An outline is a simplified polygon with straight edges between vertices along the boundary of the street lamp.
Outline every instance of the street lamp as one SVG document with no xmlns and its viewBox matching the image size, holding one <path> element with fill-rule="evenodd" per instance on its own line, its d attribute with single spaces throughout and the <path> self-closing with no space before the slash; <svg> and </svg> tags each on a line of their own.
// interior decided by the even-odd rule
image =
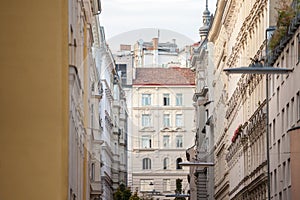
<svg viewBox="0 0 300 200">
<path fill-rule="evenodd" d="M 238 74 L 266 74 L 266 139 L 267 145 L 266 143 L 267 149 L 267 172 L 268 200 L 272 199 L 271 198 L 271 194 L 270 175 L 270 162 L 269 141 L 269 84 L 268 75 L 271 74 L 286 74 L 293 71 L 293 69 L 283 68 L 274 68 L 273 66 L 269 66 L 268 63 L 268 33 L 275 30 L 274 26 L 267 29 L 266 30 L 265 34 L 266 44 L 265 53 L 266 58 L 264 63 L 260 62 L 262 61 L 255 60 L 249 67 L 229 68 L 222 70 L 229 74 L 233 73 Z"/>
<path fill-rule="evenodd" d="M 195 161 L 197 162 L 180 162 L 179 165 L 184 166 L 191 166 L 206 167 L 210 167 L 215 165 L 214 163 L 210 162 L 199 162 Z"/>
</svg>

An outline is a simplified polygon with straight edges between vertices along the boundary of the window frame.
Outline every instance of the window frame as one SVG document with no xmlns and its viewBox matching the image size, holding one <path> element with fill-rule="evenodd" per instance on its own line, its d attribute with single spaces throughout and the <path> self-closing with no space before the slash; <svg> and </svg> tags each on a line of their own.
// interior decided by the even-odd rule
<svg viewBox="0 0 300 200">
<path fill-rule="evenodd" d="M 167 156 L 165 159 L 164 157 L 163 164 L 163 169 L 165 170 L 169 168 L 169 159 Z"/>
<path fill-rule="evenodd" d="M 170 136 L 168 135 L 163 135 L 163 147 L 166 148 L 170 148 Z"/>
<path fill-rule="evenodd" d="M 170 94 L 168 93 L 164 93 L 163 96 L 163 106 L 170 106 Z"/>
<path fill-rule="evenodd" d="M 142 127 L 150 127 L 151 125 L 151 115 L 149 114 L 142 114 L 142 118 L 141 123 Z"/>
<path fill-rule="evenodd" d="M 143 158 L 142 161 L 142 169 L 145 170 L 151 170 L 151 159 L 147 157 L 148 158 Z"/>
<path fill-rule="evenodd" d="M 170 114 L 163 114 L 163 126 L 166 127 L 170 127 L 171 125 Z"/>
<path fill-rule="evenodd" d="M 183 148 L 183 136 L 181 135 L 177 135 L 176 138 L 176 148 Z M 180 142 L 182 143 L 177 143 Z"/>
<path fill-rule="evenodd" d="M 179 170 L 183 169 L 181 165 L 178 164 L 183 161 L 182 158 L 181 159 L 180 157 L 176 159 L 176 169 Z"/>
<path fill-rule="evenodd" d="M 145 94 L 142 94 L 142 106 L 150 106 L 151 104 L 151 94 L 147 93 L 143 93 Z"/>
<path fill-rule="evenodd" d="M 175 123 L 176 127 L 183 127 L 183 114 L 176 114 L 175 117 Z"/>
<path fill-rule="evenodd" d="M 151 136 L 147 135 L 143 135 L 141 138 L 141 147 L 144 149 L 152 148 L 152 143 L 151 145 L 152 140 L 151 142 Z"/>
<path fill-rule="evenodd" d="M 176 106 L 182 106 L 183 104 L 183 94 L 181 93 L 176 93 Z"/>
</svg>

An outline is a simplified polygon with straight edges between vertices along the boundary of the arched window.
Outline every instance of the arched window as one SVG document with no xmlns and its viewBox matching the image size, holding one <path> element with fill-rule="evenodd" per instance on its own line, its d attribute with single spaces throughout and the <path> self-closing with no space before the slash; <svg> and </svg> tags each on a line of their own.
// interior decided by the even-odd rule
<svg viewBox="0 0 300 200">
<path fill-rule="evenodd" d="M 163 169 L 168 169 L 169 163 L 169 158 L 164 158 L 163 163 Z"/>
<path fill-rule="evenodd" d="M 181 168 L 183 167 L 178 164 L 183 161 L 182 160 L 181 158 L 177 158 L 176 161 L 176 169 L 183 169 Z"/>
<path fill-rule="evenodd" d="M 143 167 L 144 171 L 146 169 L 151 169 L 151 159 L 147 158 L 144 158 L 143 161 Z"/>
</svg>

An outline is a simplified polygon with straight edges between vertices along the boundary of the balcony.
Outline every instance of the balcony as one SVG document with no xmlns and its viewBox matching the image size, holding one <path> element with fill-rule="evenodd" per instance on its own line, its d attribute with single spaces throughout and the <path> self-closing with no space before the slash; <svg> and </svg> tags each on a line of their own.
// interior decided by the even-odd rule
<svg viewBox="0 0 300 200">
<path fill-rule="evenodd" d="M 268 43 L 268 49 L 269 49 L 267 54 L 268 60 L 270 65 L 273 65 L 283 51 L 287 44 L 294 35 L 300 24 L 300 11 L 299 7 L 300 5 L 297 1 L 293 1 L 292 5 L 281 8 L 278 9 L 278 13 L 279 15 L 277 23 L 277 27 L 272 36 L 269 40 Z M 279 14 L 282 13 L 284 14 Z"/>
<path fill-rule="evenodd" d="M 100 181 L 95 181 L 91 180 L 90 185 L 91 191 L 90 191 L 92 195 L 100 195 L 102 194 L 102 190 L 101 183 Z"/>
</svg>

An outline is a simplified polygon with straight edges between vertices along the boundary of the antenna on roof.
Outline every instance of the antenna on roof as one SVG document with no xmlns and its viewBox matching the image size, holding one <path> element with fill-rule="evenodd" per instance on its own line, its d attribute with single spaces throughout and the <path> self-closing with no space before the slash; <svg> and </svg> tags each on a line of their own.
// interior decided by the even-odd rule
<svg viewBox="0 0 300 200">
<path fill-rule="evenodd" d="M 160 36 L 160 30 L 158 28 L 158 39 Z"/>
</svg>

